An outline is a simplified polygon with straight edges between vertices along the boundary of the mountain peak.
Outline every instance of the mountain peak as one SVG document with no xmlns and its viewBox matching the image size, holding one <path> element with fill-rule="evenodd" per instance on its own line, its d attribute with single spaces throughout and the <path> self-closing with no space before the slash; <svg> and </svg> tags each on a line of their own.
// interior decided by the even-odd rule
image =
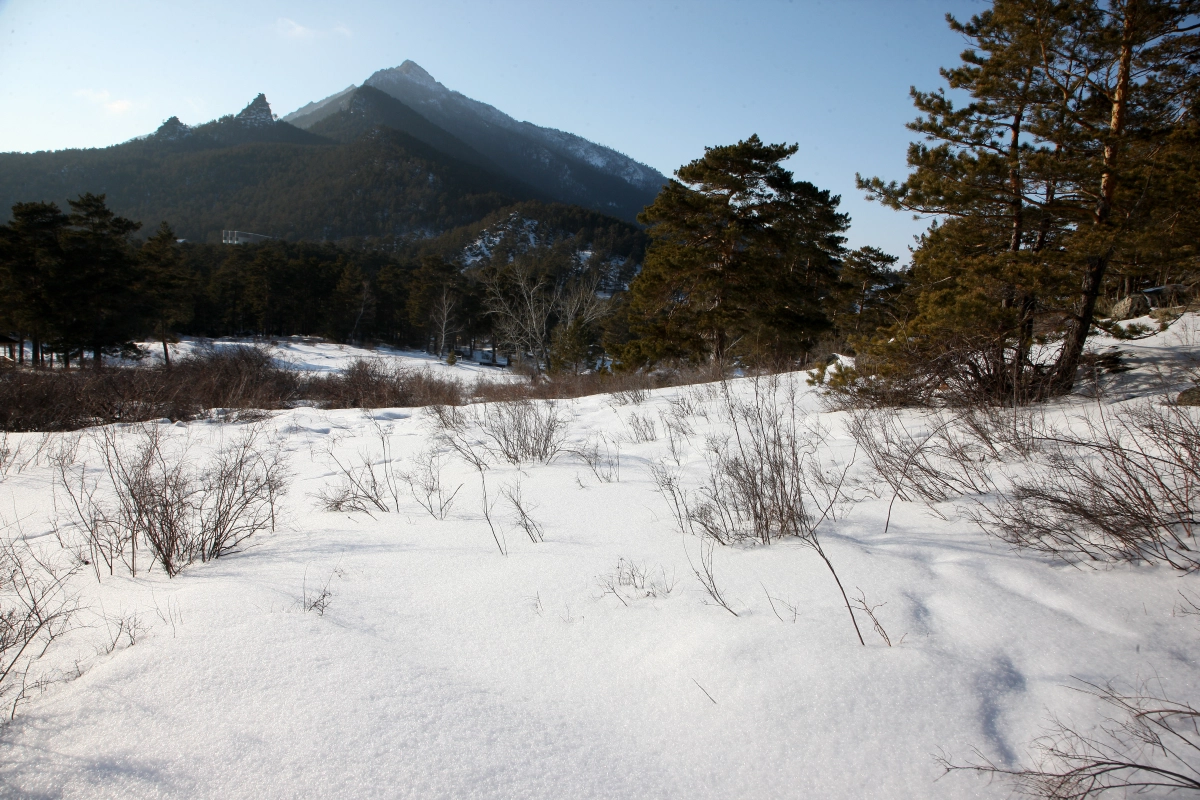
<svg viewBox="0 0 1200 800">
<path fill-rule="evenodd" d="M 192 130 L 189 126 L 181 122 L 177 116 L 172 116 L 161 125 L 153 135 L 154 138 L 164 141 L 176 141 L 191 136 Z"/>
<path fill-rule="evenodd" d="M 400 66 L 388 71 L 398 73 L 405 76 L 410 80 L 432 89 L 438 86 L 438 82 L 425 70 L 420 66 L 411 60 L 405 60 Z"/>
<path fill-rule="evenodd" d="M 249 127 L 266 127 L 274 124 L 275 120 L 270 106 L 264 94 L 260 93 L 252 102 L 236 115 L 235 119 Z"/>
</svg>

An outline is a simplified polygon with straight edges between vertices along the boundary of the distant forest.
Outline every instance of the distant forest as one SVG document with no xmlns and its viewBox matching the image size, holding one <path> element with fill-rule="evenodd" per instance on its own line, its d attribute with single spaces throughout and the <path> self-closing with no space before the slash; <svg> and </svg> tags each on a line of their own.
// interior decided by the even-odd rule
<svg viewBox="0 0 1200 800">
<path fill-rule="evenodd" d="M 560 322 L 565 306 L 551 302 L 580 287 L 593 297 L 621 292 L 634 275 L 645 251 L 645 235 L 635 226 L 578 207 L 529 203 L 511 207 L 435 238 L 405 243 L 370 238 L 335 243 L 271 241 L 250 246 L 181 242 L 166 222 L 144 241 L 139 238 L 140 223 L 113 214 L 100 195 L 82 195 L 64 213 L 56 204 L 37 202 L 14 204 L 11 223 L 0 227 L 0 327 L 33 344 L 34 364 L 68 363 L 107 354 L 137 355 L 131 342 L 154 338 L 166 342 L 178 336 L 320 336 L 339 341 L 379 341 L 447 354 L 457 346 L 481 347 L 484 343 L 512 352 L 518 342 L 497 338 L 497 304 L 514 304 L 512 275 L 529 282 L 550 303 L 540 323 L 546 336 Z M 574 330 L 578 369 L 602 349 L 603 327 Z"/>
</svg>

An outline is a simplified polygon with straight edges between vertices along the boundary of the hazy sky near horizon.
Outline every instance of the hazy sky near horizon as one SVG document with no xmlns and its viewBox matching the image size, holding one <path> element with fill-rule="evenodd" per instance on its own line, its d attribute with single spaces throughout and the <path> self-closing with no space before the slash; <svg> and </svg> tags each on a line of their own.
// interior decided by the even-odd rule
<svg viewBox="0 0 1200 800">
<path fill-rule="evenodd" d="M 340 2 L 139 2 L 80 0 L 0 0 L 0 152 L 109 146 L 152 131 L 172 114 L 193 125 L 236 112 L 262 91 L 280 116 L 411 58 L 446 86 L 526 121 L 571 132 L 618 150 L 667 174 L 713 145 L 731 143 L 757 132 L 767 142 L 795 142 L 801 149 L 788 165 L 799 177 L 840 194 L 852 221 L 850 244 L 874 244 L 907 260 L 907 247 L 927 223 L 867 202 L 854 185 L 855 172 L 903 180 L 906 144 L 915 137 L 903 125 L 915 116 L 907 89 L 940 87 L 939 67 L 954 65 L 966 43 L 943 20 L 947 11 L 963 19 L 986 8 L 983 0 L 752 0 L 716 2 L 596 0 L 590 3 L 462 0 Z"/>
</svg>

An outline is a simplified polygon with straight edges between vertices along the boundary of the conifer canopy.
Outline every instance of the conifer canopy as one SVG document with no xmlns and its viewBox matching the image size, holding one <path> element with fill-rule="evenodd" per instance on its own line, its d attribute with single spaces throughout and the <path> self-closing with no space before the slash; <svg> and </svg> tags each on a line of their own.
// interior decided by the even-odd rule
<svg viewBox="0 0 1200 800">
<path fill-rule="evenodd" d="M 638 220 L 648 226 L 650 241 L 642 271 L 631 285 L 629 311 L 633 341 L 625 348 L 625 361 L 630 367 L 674 358 L 692 362 L 792 358 L 802 354 L 829 324 L 822 302 L 836 282 L 849 217 L 837 211 L 840 198 L 805 181 L 797 181 L 781 163 L 797 152 L 797 145 L 765 144 L 755 135 L 737 144 L 706 148 L 704 156 L 682 167 Z"/>
</svg>

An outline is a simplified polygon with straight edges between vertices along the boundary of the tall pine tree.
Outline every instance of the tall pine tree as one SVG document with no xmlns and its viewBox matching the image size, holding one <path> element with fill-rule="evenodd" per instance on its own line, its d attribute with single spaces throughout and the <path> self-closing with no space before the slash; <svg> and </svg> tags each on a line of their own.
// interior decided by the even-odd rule
<svg viewBox="0 0 1200 800">
<path fill-rule="evenodd" d="M 725 363 L 736 357 L 759 360 L 796 358 L 829 323 L 823 303 L 836 281 L 848 217 L 836 211 L 840 199 L 806 181 L 797 181 L 781 163 L 798 151 L 795 145 L 765 144 L 755 135 L 734 145 L 707 148 L 703 157 L 681 167 L 639 219 L 648 227 L 650 243 L 642 270 L 630 287 L 629 322 L 633 338 L 624 351 L 625 362 L 640 365 L 668 358 Z"/>
<path fill-rule="evenodd" d="M 909 151 L 910 177 L 902 184 L 859 179 L 869 196 L 895 208 L 939 217 L 943 222 L 924 237 L 914 257 L 911 319 L 882 336 L 872 354 L 878 373 L 911 376 L 914 370 L 925 369 L 925 388 L 956 384 L 974 398 L 1020 403 L 1070 392 L 1112 263 L 1121 263 L 1140 241 L 1142 258 L 1154 256 L 1145 244 L 1167 235 L 1171 225 L 1194 229 L 1197 195 L 1194 168 L 1179 147 L 1169 192 L 1163 168 L 1174 142 L 1193 117 L 1197 86 L 1198 0 L 994 0 L 992 7 L 965 23 L 948 20 L 971 43 L 959 67 L 941 72 L 951 88 L 967 92 L 972 101 L 958 108 L 942 93 L 912 92 L 922 117 L 908 126 L 931 144 L 913 144 Z M 1030 356 L 1035 335 L 1057 337 L 1061 344 L 1043 364 Z M 1172 213 L 1162 213 L 1169 194 Z"/>
</svg>

